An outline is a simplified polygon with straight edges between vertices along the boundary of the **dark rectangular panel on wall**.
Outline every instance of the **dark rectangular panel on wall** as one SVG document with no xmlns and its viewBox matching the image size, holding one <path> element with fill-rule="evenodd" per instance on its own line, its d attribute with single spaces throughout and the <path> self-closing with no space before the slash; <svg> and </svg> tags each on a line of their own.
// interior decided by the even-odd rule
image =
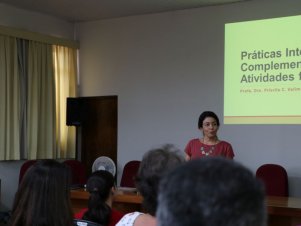
<svg viewBox="0 0 301 226">
<path fill-rule="evenodd" d="M 91 172 L 92 166 L 95 159 L 101 156 L 106 156 L 112 159 L 117 166 L 117 136 L 118 126 L 117 122 L 118 112 L 118 100 L 117 96 L 100 96 L 98 97 L 80 97 L 81 108 L 81 112 L 80 139 L 80 146 L 78 149 L 80 152 L 81 161 L 86 165 L 88 176 Z"/>
<path fill-rule="evenodd" d="M 81 114 L 82 114 L 81 98 L 67 98 L 67 102 L 66 123 L 67 126 L 80 126 L 81 124 L 82 118 Z"/>
</svg>

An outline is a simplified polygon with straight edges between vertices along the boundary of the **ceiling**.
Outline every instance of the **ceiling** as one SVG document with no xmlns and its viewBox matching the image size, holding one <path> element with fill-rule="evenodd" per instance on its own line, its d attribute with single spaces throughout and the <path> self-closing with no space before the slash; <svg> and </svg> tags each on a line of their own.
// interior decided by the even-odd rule
<svg viewBox="0 0 301 226">
<path fill-rule="evenodd" d="M 0 3 L 4 3 L 11 6 L 31 11 L 43 13 L 63 19 L 70 22 L 81 22 L 104 19 L 128 16 L 146 14 L 187 9 L 195 8 L 214 5 L 227 4 L 245 1 L 249 0 L 0 0 Z"/>
</svg>

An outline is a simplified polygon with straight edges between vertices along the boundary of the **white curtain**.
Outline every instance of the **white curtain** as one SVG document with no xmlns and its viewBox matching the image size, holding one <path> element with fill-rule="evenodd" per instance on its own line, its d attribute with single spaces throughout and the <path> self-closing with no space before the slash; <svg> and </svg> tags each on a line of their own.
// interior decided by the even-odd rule
<svg viewBox="0 0 301 226">
<path fill-rule="evenodd" d="M 67 97 L 77 97 L 77 49 L 34 41 L 19 39 L 4 35 L 0 35 L 0 146 L 0 160 L 38 159 L 53 158 L 74 158 L 76 149 L 76 131 L 74 126 L 70 127 L 66 126 L 66 101 Z"/>
<path fill-rule="evenodd" d="M 53 45 L 53 53 L 55 73 L 56 100 L 56 126 L 57 154 L 59 158 L 75 158 L 76 144 L 76 128 L 73 126 L 66 126 L 66 101 L 67 97 L 75 97 L 77 93 L 77 50 L 72 48 L 61 46 Z"/>
<path fill-rule="evenodd" d="M 0 160 L 14 160 L 20 158 L 20 85 L 18 73 L 17 43 L 16 39 L 8 36 L 0 35 Z"/>
<path fill-rule="evenodd" d="M 57 158 L 56 151 L 55 133 L 56 129 L 55 118 L 55 85 L 52 52 L 52 45 L 33 41 L 29 41 L 28 54 L 28 78 L 27 82 L 28 86 L 27 107 L 27 141 L 28 159 Z"/>
</svg>

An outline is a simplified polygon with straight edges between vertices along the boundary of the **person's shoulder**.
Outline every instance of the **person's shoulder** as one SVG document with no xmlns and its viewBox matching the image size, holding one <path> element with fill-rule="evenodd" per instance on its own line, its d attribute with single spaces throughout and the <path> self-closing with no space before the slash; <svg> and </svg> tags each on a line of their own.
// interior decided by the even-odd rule
<svg viewBox="0 0 301 226">
<path fill-rule="evenodd" d="M 199 138 L 194 138 L 188 141 L 190 142 L 187 143 L 199 143 L 200 142 Z"/>
<path fill-rule="evenodd" d="M 231 144 L 229 142 L 222 140 L 218 143 L 221 145 L 226 146 L 231 146 Z"/>
<path fill-rule="evenodd" d="M 88 209 L 89 208 L 86 208 L 82 209 L 77 213 L 74 214 L 74 218 L 77 219 L 82 219 L 83 216 Z"/>
<path fill-rule="evenodd" d="M 111 214 L 109 226 L 115 226 L 116 224 L 117 223 L 121 220 L 124 215 L 124 214 L 114 209 L 111 209 Z"/>
<path fill-rule="evenodd" d="M 112 210 L 112 217 L 119 218 L 121 219 L 125 214 L 117 210 L 113 209 Z"/>
<path fill-rule="evenodd" d="M 148 214 L 145 214 L 138 216 L 135 222 L 134 221 L 134 226 L 146 226 L 144 225 L 151 226 L 156 226 L 156 219 L 155 217 Z"/>
<path fill-rule="evenodd" d="M 138 212 L 131 212 L 133 213 L 129 213 L 123 216 L 120 221 L 115 225 L 118 226 L 133 226 L 135 221 L 137 218 L 138 217 L 144 213 Z"/>
</svg>

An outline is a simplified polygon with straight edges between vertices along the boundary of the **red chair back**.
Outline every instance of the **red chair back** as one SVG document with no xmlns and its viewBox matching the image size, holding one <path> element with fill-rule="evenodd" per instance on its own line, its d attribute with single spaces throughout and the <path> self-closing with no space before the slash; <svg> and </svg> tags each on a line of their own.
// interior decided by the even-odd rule
<svg viewBox="0 0 301 226">
<path fill-rule="evenodd" d="M 285 168 L 279 165 L 275 164 L 264 164 L 257 169 L 256 173 L 256 177 L 262 180 L 264 183 L 266 191 L 266 195 L 271 196 L 288 196 L 288 176 L 286 171 Z"/>
<path fill-rule="evenodd" d="M 135 188 L 135 177 L 138 171 L 140 165 L 140 161 L 134 160 L 133 161 L 129 161 L 124 167 L 121 179 L 120 186 L 123 187 L 130 187 Z"/>
<path fill-rule="evenodd" d="M 77 160 L 65 160 L 63 163 L 67 165 L 70 168 L 71 172 L 72 179 L 71 184 L 74 185 L 82 185 L 86 184 L 87 180 L 86 170 L 85 165 L 81 162 Z"/>
<path fill-rule="evenodd" d="M 19 184 L 20 184 L 25 174 L 30 167 L 38 161 L 36 160 L 28 160 L 26 161 L 25 161 L 22 165 L 20 169 L 19 178 Z"/>
</svg>

